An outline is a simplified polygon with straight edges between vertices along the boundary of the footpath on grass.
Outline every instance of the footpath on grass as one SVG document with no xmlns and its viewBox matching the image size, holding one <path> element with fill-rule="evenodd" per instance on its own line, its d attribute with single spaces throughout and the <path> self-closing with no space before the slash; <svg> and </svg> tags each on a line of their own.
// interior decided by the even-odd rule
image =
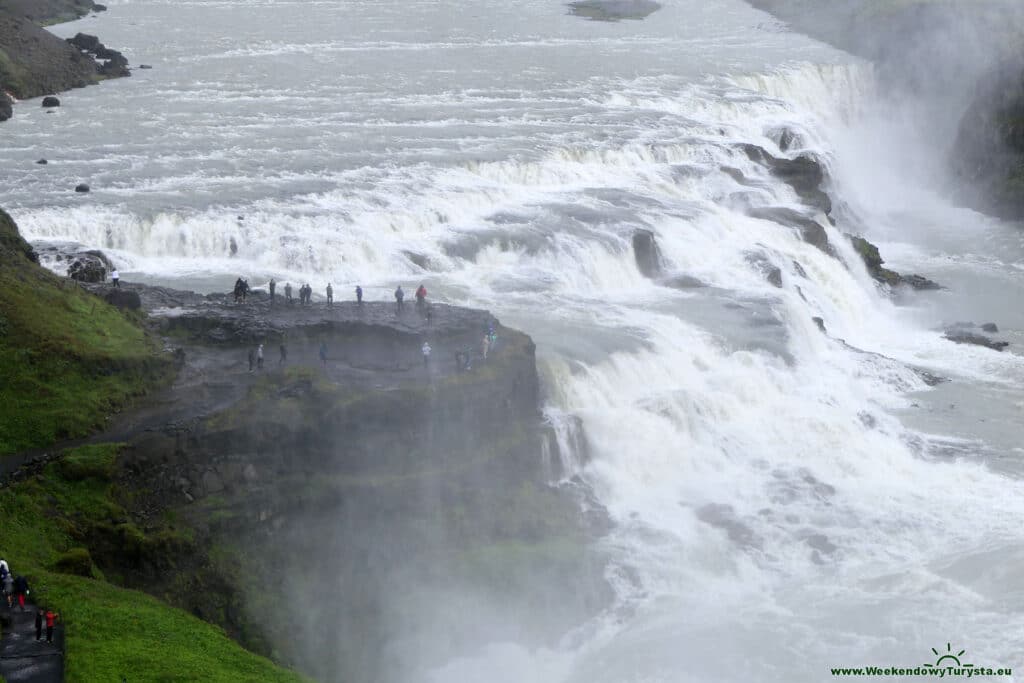
<svg viewBox="0 0 1024 683">
<path fill-rule="evenodd" d="M 2 607 L 3 632 L 0 641 L 0 674 L 7 683 L 62 683 L 64 670 L 63 644 L 64 640 L 63 626 L 59 623 L 55 626 L 52 644 L 46 642 L 46 631 L 44 622 L 41 639 L 36 640 L 35 615 L 38 610 L 36 605 L 27 602 L 23 612 L 16 604 L 13 608 Z"/>
</svg>

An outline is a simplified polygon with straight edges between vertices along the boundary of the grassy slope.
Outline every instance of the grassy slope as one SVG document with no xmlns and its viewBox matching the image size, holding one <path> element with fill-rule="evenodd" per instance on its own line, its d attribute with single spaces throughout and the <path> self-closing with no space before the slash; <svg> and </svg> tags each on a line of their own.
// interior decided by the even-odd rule
<svg viewBox="0 0 1024 683">
<path fill-rule="evenodd" d="M 66 625 L 67 659 L 66 680 L 72 683 L 115 681 L 126 675 L 132 682 L 168 683 L 178 681 L 301 683 L 304 679 L 244 650 L 218 628 L 144 594 L 112 586 L 87 562 L 69 568 L 92 576 L 79 576 L 55 572 L 56 566 L 69 566 L 62 560 L 85 555 L 80 546 L 99 530 L 121 536 L 126 544 L 159 542 L 145 537 L 127 521 L 127 515 L 114 498 L 110 478 L 118 446 L 107 444 L 83 447 L 67 453 L 64 459 L 48 465 L 40 476 L 0 490 L 0 516 L 3 520 L 2 553 L 15 571 L 30 576 L 34 600 L 59 610 Z"/>
<path fill-rule="evenodd" d="M 23 257 L 13 222 L 0 210 L 0 406 L 0 456 L 28 449 L 45 447 L 61 439 L 83 436 L 102 426 L 108 413 L 160 382 L 170 370 L 170 361 L 146 336 L 139 322 L 79 288 L 75 283 L 58 278 Z"/>
</svg>

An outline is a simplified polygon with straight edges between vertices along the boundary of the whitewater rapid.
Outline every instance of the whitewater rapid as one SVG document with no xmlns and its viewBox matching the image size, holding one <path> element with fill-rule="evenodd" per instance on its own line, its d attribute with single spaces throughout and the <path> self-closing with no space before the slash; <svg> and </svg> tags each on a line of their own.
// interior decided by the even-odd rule
<svg viewBox="0 0 1024 683">
<path fill-rule="evenodd" d="M 263 3 L 244 4 L 131 0 L 97 21 L 105 40 L 157 69 L 70 95 L 58 115 L 24 112 L 3 126 L 12 143 L 0 155 L 9 180 L 0 195 L 29 239 L 76 241 L 111 253 L 125 278 L 206 289 L 224 288 L 237 277 L 334 285 L 339 293 L 361 283 L 370 298 L 386 298 L 396 284 L 425 284 L 438 299 L 487 308 L 537 341 L 546 413 L 558 437 L 562 480 L 585 485 L 609 512 L 614 528 L 598 542 L 616 598 L 607 610 L 546 649 L 501 642 L 449 661 L 426 661 L 414 680 L 654 682 L 825 681 L 831 666 L 924 662 L 932 647 L 956 640 L 979 662 L 1010 665 L 1024 648 L 1024 633 L 1011 618 L 1024 607 L 1024 583 L 1011 571 L 1024 551 L 1019 471 L 1022 356 L 955 345 L 941 338 L 941 323 L 996 320 L 1009 340 L 1024 343 L 1024 316 L 1003 302 L 1023 296 L 1024 244 L 1015 229 L 950 205 L 932 172 L 942 154 L 918 135 L 908 109 L 887 104 L 868 65 L 791 33 L 738 1 L 680 2 L 640 22 L 584 22 L 540 1 L 511 6 L 467 1 L 456 14 L 429 3 Z M 835 226 L 744 152 L 740 144 L 754 144 L 778 156 L 812 153 L 827 169 Z M 873 282 L 843 233 L 864 234 L 900 269 L 919 270 L 951 287 L 948 292 L 891 297 Z M 785 207 L 819 221 L 836 253 L 828 254 L 802 240 L 798 230 L 747 215 L 757 207 Z M 638 269 L 631 239 L 638 229 L 653 233 L 664 271 L 653 280 Z M 66 191 L 85 177 L 95 190 L 83 199 Z M 924 382 L 921 368 L 952 380 L 933 389 Z M 52 160 L 44 174 L 29 164 L 46 148 Z M 781 288 L 768 284 L 765 267 L 779 269 Z M 783 131 L 794 135 L 793 148 L 781 149 Z"/>
</svg>

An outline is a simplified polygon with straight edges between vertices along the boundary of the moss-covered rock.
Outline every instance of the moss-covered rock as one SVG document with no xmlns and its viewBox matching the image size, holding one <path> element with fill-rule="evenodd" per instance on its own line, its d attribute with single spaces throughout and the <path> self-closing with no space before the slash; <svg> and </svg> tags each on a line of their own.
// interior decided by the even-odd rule
<svg viewBox="0 0 1024 683">
<path fill-rule="evenodd" d="M 89 577 L 93 575 L 94 568 L 92 559 L 88 549 L 80 547 L 70 549 L 59 556 L 54 564 L 55 570 L 61 573 Z"/>
</svg>

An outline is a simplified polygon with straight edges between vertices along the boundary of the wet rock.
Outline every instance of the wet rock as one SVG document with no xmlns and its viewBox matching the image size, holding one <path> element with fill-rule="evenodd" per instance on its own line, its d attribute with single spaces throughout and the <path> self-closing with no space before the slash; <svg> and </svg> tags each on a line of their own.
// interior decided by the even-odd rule
<svg viewBox="0 0 1024 683">
<path fill-rule="evenodd" d="M 748 214 L 753 217 L 774 222 L 787 227 L 793 227 L 800 230 L 803 240 L 827 254 L 834 255 L 834 251 L 829 241 L 825 228 L 817 221 L 789 208 L 781 207 L 757 207 L 749 210 Z"/>
<path fill-rule="evenodd" d="M 981 326 L 982 330 L 989 333 L 998 333 L 999 331 L 998 327 L 995 323 L 986 323 Z"/>
<path fill-rule="evenodd" d="M 800 277 L 808 278 L 807 272 L 799 262 L 794 260 L 792 263 L 794 267 L 794 269 Z"/>
<path fill-rule="evenodd" d="M 732 505 L 712 503 L 697 509 L 696 514 L 697 518 L 710 525 L 725 531 L 730 540 L 740 547 L 747 548 L 761 548 L 763 542 L 749 526 L 739 519 Z"/>
<path fill-rule="evenodd" d="M 568 3 L 570 14 L 597 21 L 620 21 L 624 19 L 635 20 L 640 20 L 645 18 L 662 7 L 662 5 L 652 0 L 581 0 L 577 2 Z"/>
<path fill-rule="evenodd" d="M 976 345 L 1002 352 L 1010 343 L 1003 341 L 997 341 L 983 335 L 968 332 L 958 328 L 947 330 L 944 336 L 947 339 L 958 344 Z"/>
<path fill-rule="evenodd" d="M 748 254 L 746 260 L 758 270 L 765 278 L 769 283 L 778 288 L 781 288 L 783 283 L 781 268 L 772 263 L 765 254 Z"/>
<path fill-rule="evenodd" d="M 879 252 L 878 247 L 860 236 L 846 235 L 850 242 L 864 263 L 870 275 L 877 281 L 892 287 L 903 285 L 908 286 L 916 290 L 935 290 L 942 289 L 941 285 L 920 275 L 912 275 L 906 276 L 884 267 L 884 261 Z"/>
<path fill-rule="evenodd" d="M 431 263 L 429 257 L 423 254 L 407 251 L 402 251 L 406 258 L 418 267 L 424 270 L 430 270 Z"/>
<path fill-rule="evenodd" d="M 693 289 L 707 287 L 706 283 L 692 276 L 683 274 L 664 278 L 658 282 L 665 286 L 677 289 Z"/>
<path fill-rule="evenodd" d="M 92 52 L 101 44 L 97 36 L 86 34 L 79 32 L 73 37 L 66 40 L 72 45 L 83 51 Z"/>
<path fill-rule="evenodd" d="M 76 193 L 86 193 L 90 192 L 90 185 L 83 183 L 77 185 L 74 189 Z"/>
<path fill-rule="evenodd" d="M 76 256 L 68 268 L 67 275 L 74 280 L 92 283 L 100 283 L 105 281 L 110 263 L 101 252 L 88 252 Z"/>
<path fill-rule="evenodd" d="M 6 93 L 0 90 L 0 121 L 8 120 L 13 115 L 13 108 L 11 99 Z"/>
<path fill-rule="evenodd" d="M 142 304 L 140 296 L 138 292 L 122 287 L 118 288 L 113 288 L 108 291 L 104 297 L 107 302 L 120 309 L 137 310 L 141 308 Z"/>
<path fill-rule="evenodd" d="M 657 277 L 662 269 L 662 257 L 654 235 L 650 230 L 641 229 L 634 232 L 632 238 L 632 244 L 636 263 L 639 270 L 645 277 L 652 278 Z"/>
<path fill-rule="evenodd" d="M 41 165 L 47 165 L 48 163 L 49 162 L 45 159 L 40 159 L 35 162 L 35 163 Z"/>
<path fill-rule="evenodd" d="M 815 316 L 816 317 L 812 317 L 812 320 L 816 325 L 821 332 L 827 334 L 827 330 L 823 318 Z"/>
<path fill-rule="evenodd" d="M 832 201 L 828 194 L 822 189 L 826 176 L 823 166 L 819 160 L 810 154 L 801 154 L 794 158 L 776 157 L 757 145 L 746 143 L 739 146 L 751 161 L 765 165 L 774 176 L 787 183 L 801 199 L 810 206 L 828 214 L 832 212 Z"/>
<path fill-rule="evenodd" d="M 144 70 L 148 70 L 154 68 L 150 65 L 146 64 L 140 64 L 137 68 Z"/>
<path fill-rule="evenodd" d="M 42 99 L 41 106 L 45 108 L 50 108 L 57 107 L 61 106 L 60 100 L 54 96 L 47 96 Z"/>
</svg>

